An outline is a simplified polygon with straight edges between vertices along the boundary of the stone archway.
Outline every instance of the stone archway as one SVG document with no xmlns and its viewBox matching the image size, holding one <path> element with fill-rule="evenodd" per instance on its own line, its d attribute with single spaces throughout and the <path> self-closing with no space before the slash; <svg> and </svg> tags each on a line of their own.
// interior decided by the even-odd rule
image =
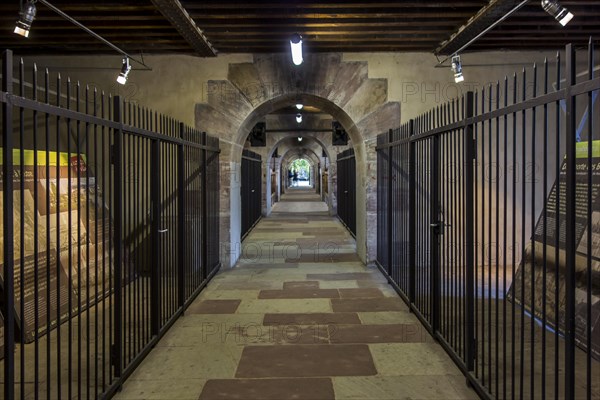
<svg viewBox="0 0 600 400">
<path fill-rule="evenodd" d="M 304 63 L 298 67 L 291 64 L 286 54 L 256 55 L 252 63 L 229 64 L 228 80 L 208 82 L 208 103 L 197 104 L 195 109 L 196 127 L 221 138 L 221 236 L 223 265 L 233 266 L 238 258 L 241 250 L 240 229 L 239 179 L 241 155 L 247 134 L 261 118 L 273 111 L 298 102 L 318 108 L 340 122 L 351 138 L 357 161 L 357 251 L 363 262 L 374 260 L 376 249 L 376 158 L 375 147 L 376 135 L 400 124 L 400 103 L 387 101 L 387 80 L 369 78 L 367 62 L 344 62 L 340 54 L 307 54 Z"/>
</svg>

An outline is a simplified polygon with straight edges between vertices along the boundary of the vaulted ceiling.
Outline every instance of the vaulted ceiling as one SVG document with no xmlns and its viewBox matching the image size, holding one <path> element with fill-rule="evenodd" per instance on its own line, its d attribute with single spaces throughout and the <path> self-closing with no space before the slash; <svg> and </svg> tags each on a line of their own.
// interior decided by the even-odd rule
<svg viewBox="0 0 600 400">
<path fill-rule="evenodd" d="M 307 52 L 340 52 L 417 51 L 434 52 L 484 7 L 496 3 L 512 8 L 512 0 L 366 1 L 349 0 L 323 1 L 264 0 L 249 2 L 225 0 L 180 0 L 181 4 L 172 0 L 48 0 L 52 4 L 124 50 L 133 54 L 179 53 L 209 56 L 219 53 L 246 53 L 283 52 L 289 50 L 289 37 L 296 32 L 303 36 Z M 560 0 L 576 16 L 568 26 L 562 27 L 541 8 L 539 0 L 533 0 L 469 47 L 469 51 L 506 49 L 521 50 L 562 48 L 567 43 L 584 44 L 591 36 L 600 37 L 600 0 Z M 12 33 L 19 9 L 19 0 L 3 0 L 0 6 L 0 48 L 12 48 L 18 54 L 115 54 L 111 49 L 38 2 L 38 12 L 28 40 Z M 476 31 L 486 29 L 480 23 Z"/>
</svg>

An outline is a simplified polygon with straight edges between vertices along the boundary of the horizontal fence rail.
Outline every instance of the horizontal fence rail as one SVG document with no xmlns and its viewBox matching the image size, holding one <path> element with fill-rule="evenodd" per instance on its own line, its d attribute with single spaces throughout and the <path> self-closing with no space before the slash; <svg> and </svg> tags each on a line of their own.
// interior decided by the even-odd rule
<svg viewBox="0 0 600 400">
<path fill-rule="evenodd" d="M 22 61 L 14 68 L 11 51 L 5 51 L 2 60 L 2 90 L 0 94 L 2 109 L 2 231 L 0 281 L 2 295 L 1 312 L 3 395 L 5 399 L 48 398 L 110 398 L 174 321 L 219 268 L 218 243 L 219 147 L 218 140 L 169 118 L 95 89 L 33 67 L 26 69 Z"/>
<path fill-rule="evenodd" d="M 596 124 L 600 110 L 597 100 L 600 80 L 593 75 L 598 66 L 591 40 L 585 68 L 578 72 L 576 52 L 570 44 L 564 54 L 476 92 L 471 92 L 377 137 L 378 197 L 377 264 L 405 301 L 455 361 L 482 398 L 600 399 L 600 164 L 600 135 Z"/>
</svg>

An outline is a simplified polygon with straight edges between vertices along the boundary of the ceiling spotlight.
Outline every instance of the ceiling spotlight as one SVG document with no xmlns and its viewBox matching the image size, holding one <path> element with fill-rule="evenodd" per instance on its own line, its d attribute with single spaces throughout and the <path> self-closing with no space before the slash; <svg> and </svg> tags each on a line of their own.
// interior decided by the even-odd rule
<svg viewBox="0 0 600 400">
<path fill-rule="evenodd" d="M 454 78 L 456 83 L 459 83 L 464 81 L 464 77 L 462 71 L 462 66 L 461 62 L 460 57 L 459 55 L 456 55 L 452 57 L 452 64 L 451 68 L 454 74 Z"/>
<path fill-rule="evenodd" d="M 303 140 L 302 136 L 299 136 L 298 138 L 298 142 L 301 142 Z"/>
<path fill-rule="evenodd" d="M 303 118 L 302 119 L 302 114 L 298 113 L 296 116 L 296 119 L 297 123 L 301 123 Z"/>
<path fill-rule="evenodd" d="M 297 33 L 292 36 L 290 42 L 292 58 L 293 63 L 298 66 L 302 64 L 303 60 L 302 49 L 302 37 Z"/>
<path fill-rule="evenodd" d="M 28 37 L 31 26 L 36 16 L 37 11 L 33 0 L 29 0 L 21 10 L 19 14 L 20 15 L 19 19 L 16 24 L 14 31 L 15 33 L 24 37 Z"/>
<path fill-rule="evenodd" d="M 129 72 L 131 71 L 131 66 L 129 62 L 129 57 L 128 59 L 127 57 L 123 59 L 123 64 L 121 70 L 117 79 L 117 82 L 120 84 L 125 85 L 127 81 Z"/>
<path fill-rule="evenodd" d="M 302 110 L 303 106 L 303 104 L 298 103 L 297 105 L 296 103 L 296 107 L 298 110 Z"/>
<path fill-rule="evenodd" d="M 574 15 L 568 11 L 565 7 L 561 6 L 556 0 L 542 0 L 541 5 L 544 10 L 545 11 L 556 19 L 562 26 L 566 26 L 570 22 Z"/>
</svg>

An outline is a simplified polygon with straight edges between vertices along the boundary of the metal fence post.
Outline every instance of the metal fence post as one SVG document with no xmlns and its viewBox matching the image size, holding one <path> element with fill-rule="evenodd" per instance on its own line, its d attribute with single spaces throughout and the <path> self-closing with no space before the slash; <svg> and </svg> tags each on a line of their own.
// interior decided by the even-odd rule
<svg viewBox="0 0 600 400">
<path fill-rule="evenodd" d="M 4 160 L 2 164 L 3 184 L 3 214 L 4 256 L 4 286 L 3 299 L 4 307 L 3 311 L 4 319 L 4 399 L 14 399 L 14 342 L 15 338 L 14 330 L 14 244 L 12 239 L 14 234 L 13 219 L 13 160 L 12 105 L 7 98 L 2 105 L 2 118 L 3 122 L 2 135 L 2 155 Z M 2 69 L 2 91 L 8 95 L 12 95 L 13 79 L 13 62 L 12 51 L 8 50 L 3 52 Z"/>
<path fill-rule="evenodd" d="M 114 342 L 112 345 L 112 361 L 115 376 L 120 377 L 122 373 L 123 364 L 123 327 L 122 320 L 123 304 L 122 300 L 123 274 L 123 242 L 122 237 L 123 215 L 123 200 L 122 196 L 123 184 L 122 142 L 123 138 L 122 121 L 123 114 L 122 104 L 120 96 L 113 97 L 113 117 L 114 121 L 120 124 L 119 128 L 113 130 L 113 177 L 114 186 L 113 190 L 114 218 L 114 280 L 115 284 L 114 293 Z"/>
<path fill-rule="evenodd" d="M 576 248 L 576 211 L 577 206 L 576 175 L 576 122 L 576 97 L 572 95 L 571 88 L 576 82 L 576 57 L 574 47 L 570 43 L 566 48 L 566 86 L 565 91 L 566 113 L 566 220 L 566 241 L 565 245 L 566 253 L 565 294 L 566 292 L 565 317 L 565 398 L 572 400 L 575 396 L 575 320 L 575 286 L 576 278 L 575 274 Z"/>
<path fill-rule="evenodd" d="M 416 211 L 416 184 L 415 171 L 416 161 L 415 152 L 416 154 L 415 142 L 411 140 L 409 143 L 409 300 L 412 305 L 414 303 L 416 294 Z M 414 121 L 412 118 L 409 122 L 409 139 L 414 135 Z M 412 312 L 412 307 L 408 309 Z"/>
<path fill-rule="evenodd" d="M 151 335 L 158 335 L 160 331 L 161 319 L 160 313 L 161 309 L 160 282 L 159 283 L 161 262 L 159 229 L 161 229 L 161 217 L 160 186 L 161 182 L 160 177 L 161 171 L 160 140 L 154 139 L 151 145 L 151 205 L 152 203 L 151 211 L 152 215 L 151 232 L 152 251 L 151 280 L 150 284 L 151 290 Z"/>
<path fill-rule="evenodd" d="M 178 295 L 179 307 L 184 307 L 186 295 L 185 290 L 186 285 L 185 278 L 186 249 L 185 242 L 185 188 L 185 146 L 181 143 L 178 147 L 178 190 L 179 202 L 178 206 L 179 216 L 178 249 L 180 259 L 178 265 L 178 284 L 179 290 Z M 179 129 L 180 139 L 184 138 L 185 127 L 183 123 L 179 123 Z"/>
<path fill-rule="evenodd" d="M 392 192 L 393 188 L 393 146 L 388 146 L 388 173 L 387 204 L 388 202 L 387 211 L 387 224 L 388 230 L 387 234 L 388 252 L 388 273 L 389 277 L 393 277 L 393 268 L 392 264 L 394 248 L 393 243 L 393 196 Z M 392 143 L 393 131 L 391 128 L 388 133 L 388 143 Z"/>
<path fill-rule="evenodd" d="M 202 240 L 201 244 L 202 252 L 202 268 L 203 274 L 202 278 L 203 280 L 208 277 L 208 260 L 209 262 L 208 253 L 208 227 L 209 221 L 208 217 L 209 211 L 208 207 L 207 168 L 207 159 L 208 153 L 206 148 L 207 144 L 207 136 L 205 132 L 202 132 L 201 137 L 201 144 L 204 146 L 201 151 L 202 153 L 201 181 L 202 189 L 201 193 L 202 199 Z"/>
<path fill-rule="evenodd" d="M 465 177 L 465 248 L 466 268 L 465 273 L 466 277 L 465 294 L 466 317 L 465 318 L 465 364 L 468 371 L 472 371 L 474 367 L 475 354 L 476 348 L 475 339 L 474 306 L 475 298 L 474 255 L 475 248 L 474 227 L 474 167 L 473 163 L 476 158 L 474 140 L 474 128 L 473 124 L 469 119 L 473 117 L 474 109 L 474 94 L 470 91 L 466 93 L 464 115 L 463 113 L 464 127 Z"/>
<path fill-rule="evenodd" d="M 431 137 L 431 175 L 430 188 L 431 192 L 430 205 L 430 215 L 431 221 L 430 225 L 431 233 L 430 251 L 431 257 L 430 261 L 431 265 L 430 281 L 431 287 L 431 325 L 434 336 L 439 329 L 440 315 L 440 261 L 439 257 L 440 249 L 440 237 L 444 228 L 444 222 L 440 220 L 440 196 L 439 189 L 440 185 L 439 178 L 440 169 L 439 160 L 439 135 L 436 134 Z"/>
</svg>

